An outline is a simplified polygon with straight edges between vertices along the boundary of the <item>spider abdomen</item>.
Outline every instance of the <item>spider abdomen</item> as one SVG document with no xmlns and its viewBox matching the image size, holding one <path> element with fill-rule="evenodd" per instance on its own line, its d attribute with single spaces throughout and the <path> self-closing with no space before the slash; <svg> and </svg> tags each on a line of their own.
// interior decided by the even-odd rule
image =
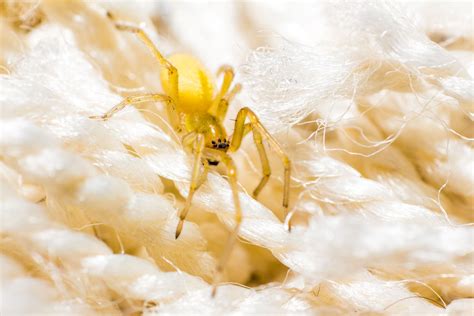
<svg viewBox="0 0 474 316">
<path fill-rule="evenodd" d="M 206 68 L 193 56 L 185 54 L 175 54 L 168 57 L 169 62 L 177 69 L 179 75 L 178 78 L 178 100 L 176 100 L 176 104 L 178 111 L 185 113 L 202 112 L 206 112 L 209 108 L 211 106 L 214 95 L 214 89 L 212 79 Z M 160 74 L 161 81 L 164 92 L 168 95 L 172 95 L 172 85 L 170 84 L 168 70 L 164 67 Z"/>
</svg>

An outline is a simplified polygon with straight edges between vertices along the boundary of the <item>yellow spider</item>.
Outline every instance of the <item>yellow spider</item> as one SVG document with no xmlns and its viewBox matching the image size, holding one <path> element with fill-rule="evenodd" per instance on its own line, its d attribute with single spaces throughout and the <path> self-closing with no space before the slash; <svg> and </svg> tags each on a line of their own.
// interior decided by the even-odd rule
<svg viewBox="0 0 474 316">
<path fill-rule="evenodd" d="M 242 218 L 242 213 L 238 193 L 236 169 L 233 161 L 227 152 L 234 152 L 239 149 L 244 136 L 251 131 L 261 160 L 263 175 L 258 185 L 253 192 L 253 197 L 256 198 L 269 179 L 271 172 L 269 162 L 262 142 L 265 138 L 283 161 L 284 169 L 284 181 L 283 206 L 288 216 L 289 190 L 291 163 L 279 144 L 269 133 L 260 122 L 254 112 L 247 107 L 242 108 L 238 113 L 235 123 L 233 136 L 228 137 L 222 122 L 225 118 L 228 107 L 230 101 L 240 89 L 241 85 L 237 84 L 228 92 L 234 77 L 234 72 L 230 66 L 222 66 L 217 73 L 224 75 L 220 90 L 214 95 L 214 85 L 211 77 L 203 65 L 194 56 L 183 54 L 174 54 L 166 60 L 142 29 L 131 24 L 115 20 L 109 12 L 108 16 L 114 23 L 115 27 L 119 30 L 135 33 L 151 51 L 163 68 L 160 74 L 164 94 L 150 94 L 128 97 L 101 116 L 91 116 L 91 118 L 106 120 L 128 105 L 149 101 L 166 103 L 167 112 L 171 125 L 182 138 L 182 144 L 187 151 L 194 154 L 194 161 L 189 192 L 184 206 L 179 213 L 179 222 L 176 229 L 175 239 L 179 237 L 194 194 L 202 183 L 210 166 L 215 165 L 221 162 L 226 166 L 228 179 L 233 195 L 233 200 L 235 211 L 235 227 L 229 238 L 227 246 L 218 263 L 213 285 L 213 295 L 215 295 L 217 281 L 219 280 L 237 237 Z M 287 227 L 291 229 L 290 220 Z M 200 172 L 203 165 L 205 170 Z M 247 117 L 250 122 L 246 123 Z"/>
</svg>

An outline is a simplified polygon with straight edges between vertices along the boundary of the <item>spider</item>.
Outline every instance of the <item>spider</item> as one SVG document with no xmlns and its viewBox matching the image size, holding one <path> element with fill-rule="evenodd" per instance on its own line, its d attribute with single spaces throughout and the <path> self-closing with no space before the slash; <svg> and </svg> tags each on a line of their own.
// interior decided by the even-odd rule
<svg viewBox="0 0 474 316">
<path fill-rule="evenodd" d="M 212 295 L 215 295 L 217 283 L 220 278 L 237 237 L 242 219 L 242 213 L 238 195 L 237 172 L 234 162 L 228 153 L 235 152 L 240 148 L 243 137 L 251 131 L 261 162 L 263 175 L 259 183 L 252 193 L 255 199 L 269 180 L 271 171 L 263 140 L 267 140 L 272 149 L 276 151 L 284 164 L 284 175 L 283 206 L 288 216 L 289 192 L 291 162 L 279 143 L 274 139 L 261 123 L 253 111 L 247 107 L 241 108 L 237 115 L 233 134 L 228 138 L 223 122 L 230 102 L 241 88 L 241 84 L 236 84 L 230 89 L 234 76 L 234 72 L 231 66 L 221 66 L 216 75 L 223 75 L 223 80 L 219 91 L 215 94 L 213 80 L 206 68 L 193 56 L 186 54 L 174 54 L 167 58 L 162 55 L 145 32 L 139 27 L 129 23 L 116 20 L 110 12 L 106 14 L 118 30 L 134 33 L 151 51 L 162 67 L 160 78 L 164 93 L 147 94 L 127 97 L 103 115 L 89 117 L 93 119 L 107 120 L 126 106 L 148 101 L 165 103 L 168 118 L 172 127 L 182 138 L 182 144 L 186 151 L 194 155 L 194 159 L 189 190 L 184 206 L 179 213 L 179 220 L 175 234 L 176 240 L 182 232 L 184 221 L 190 208 L 193 197 L 196 191 L 204 181 L 210 167 L 223 163 L 227 171 L 227 178 L 231 188 L 235 212 L 235 226 L 229 237 L 226 247 L 217 265 L 213 283 Z M 288 229 L 291 230 L 291 222 L 287 219 Z"/>
</svg>

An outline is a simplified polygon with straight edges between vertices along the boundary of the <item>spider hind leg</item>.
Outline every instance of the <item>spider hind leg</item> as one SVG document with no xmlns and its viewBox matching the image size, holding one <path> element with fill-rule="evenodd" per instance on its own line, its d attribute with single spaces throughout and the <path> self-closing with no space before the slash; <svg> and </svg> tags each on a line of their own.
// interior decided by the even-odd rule
<svg viewBox="0 0 474 316">
<path fill-rule="evenodd" d="M 168 108 L 175 108 L 174 102 L 169 96 L 162 94 L 144 94 L 146 95 L 141 95 L 128 97 L 124 98 L 121 102 L 102 115 L 96 115 L 88 117 L 94 119 L 99 119 L 105 121 L 109 119 L 114 115 L 122 110 L 127 106 L 141 103 L 146 102 L 165 102 Z"/>
<path fill-rule="evenodd" d="M 116 29 L 122 31 L 134 33 L 149 49 L 162 67 L 166 68 L 168 72 L 170 91 L 167 93 L 173 102 L 171 103 L 167 103 L 167 112 L 171 125 L 176 131 L 181 132 L 182 130 L 180 123 L 179 114 L 176 108 L 179 100 L 178 75 L 178 69 L 166 59 L 154 44 L 153 42 L 143 29 L 131 23 L 116 20 L 113 14 L 109 11 L 107 11 L 107 17 L 113 22 Z"/>
</svg>

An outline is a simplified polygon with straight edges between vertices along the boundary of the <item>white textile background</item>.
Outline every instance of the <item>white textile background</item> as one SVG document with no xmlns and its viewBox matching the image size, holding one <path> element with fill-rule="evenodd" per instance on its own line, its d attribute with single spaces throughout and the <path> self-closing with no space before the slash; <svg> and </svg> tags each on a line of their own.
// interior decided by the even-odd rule
<svg viewBox="0 0 474 316">
<path fill-rule="evenodd" d="M 474 147 L 474 48 L 473 3 L 466 1 L 341 1 L 329 2 L 307 1 L 12 1 L 0 1 L 0 72 L 1 296 L 1 315 L 40 314 L 108 315 L 113 314 L 178 314 L 437 315 L 471 315 L 474 308 Z M 248 194 L 260 180 L 260 162 L 250 136 L 245 140 L 241 151 L 233 155 L 237 164 L 244 218 L 239 235 L 240 239 L 231 256 L 223 283 L 212 300 L 209 285 L 228 233 L 234 224 L 231 192 L 222 170 L 212 171 L 196 195 L 180 239 L 173 238 L 178 214 L 188 190 L 192 156 L 185 153 L 176 134 L 170 128 L 162 105 L 145 103 L 127 108 L 106 122 L 91 120 L 88 116 L 102 114 L 126 96 L 161 91 L 158 64 L 137 37 L 117 31 L 105 16 L 108 9 L 121 19 L 142 25 L 163 53 L 188 52 L 200 58 L 213 74 L 221 64 L 232 64 L 243 89 L 231 106 L 225 125 L 231 132 L 237 109 L 249 105 L 284 148 L 293 162 L 290 209 L 295 212 L 294 229 L 288 234 L 282 223 L 283 168 L 277 156 L 270 151 L 272 177 L 257 201 Z"/>
</svg>

